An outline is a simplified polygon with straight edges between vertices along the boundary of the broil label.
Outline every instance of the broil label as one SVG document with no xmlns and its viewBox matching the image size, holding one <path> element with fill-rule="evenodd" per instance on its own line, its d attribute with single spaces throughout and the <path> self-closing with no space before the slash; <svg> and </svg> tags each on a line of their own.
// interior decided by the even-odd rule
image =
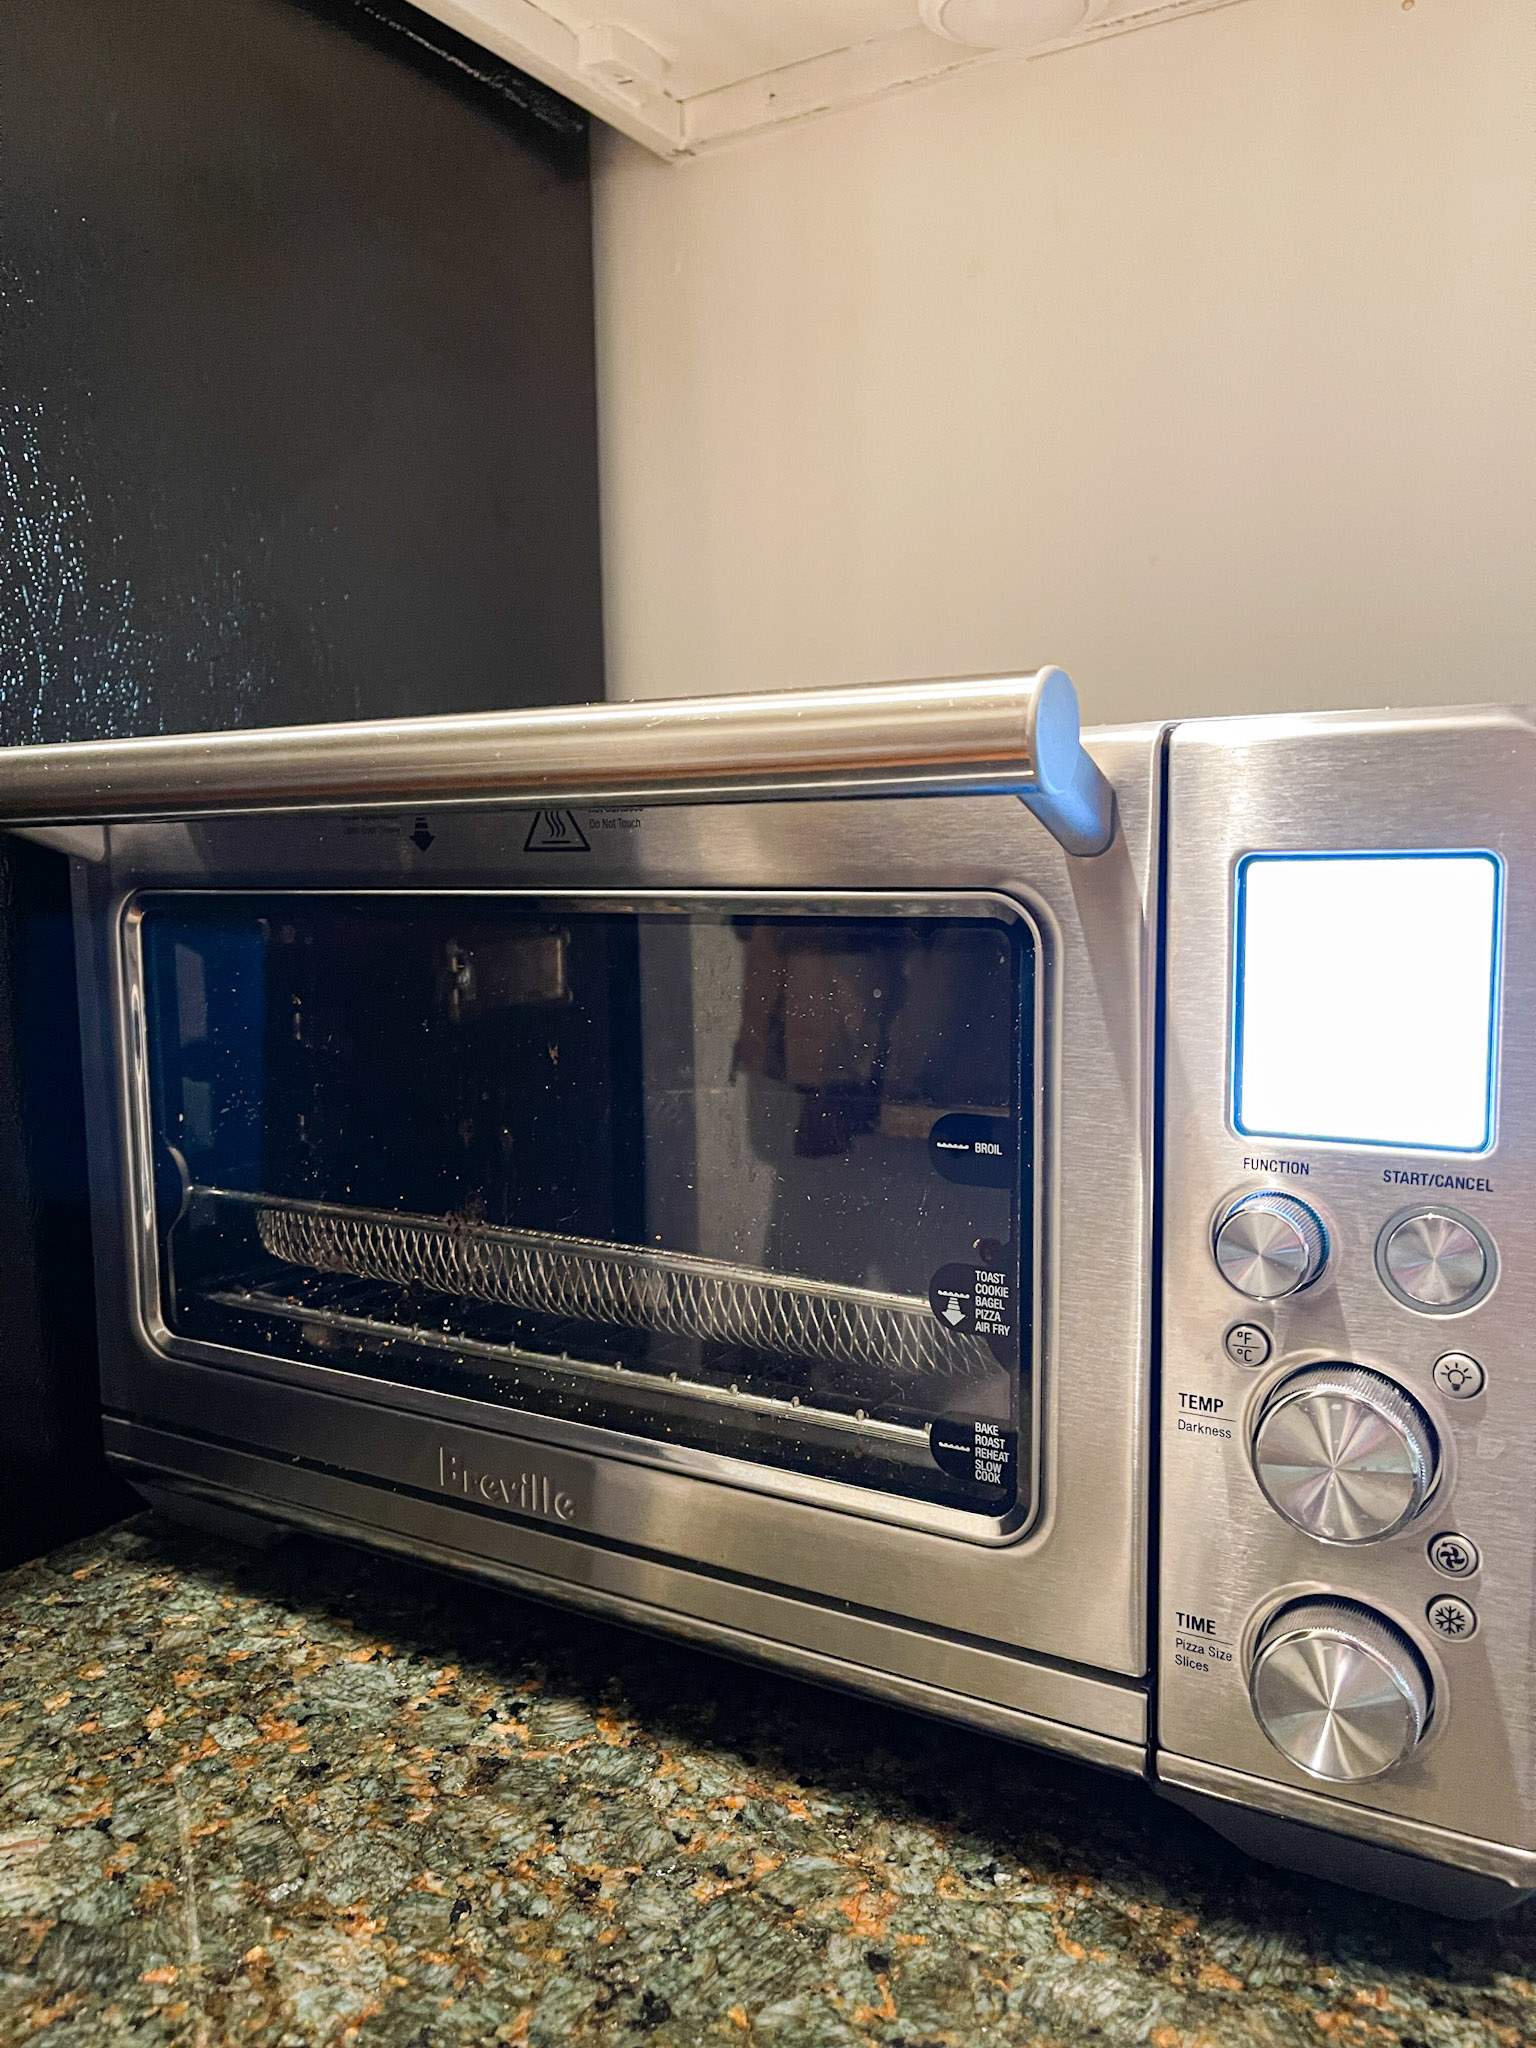
<svg viewBox="0 0 1536 2048">
<path fill-rule="evenodd" d="M 929 1133 L 930 1159 L 935 1170 L 945 1179 L 958 1184 L 998 1188 L 1012 1188 L 1015 1178 L 1015 1132 L 1011 1120 L 970 1113 L 951 1113 L 937 1119 Z"/>
</svg>

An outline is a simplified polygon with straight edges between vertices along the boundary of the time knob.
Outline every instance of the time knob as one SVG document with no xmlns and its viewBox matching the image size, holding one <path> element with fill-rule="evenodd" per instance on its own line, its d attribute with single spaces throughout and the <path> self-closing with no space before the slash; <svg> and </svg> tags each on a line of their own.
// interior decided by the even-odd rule
<svg viewBox="0 0 1536 2048">
<path fill-rule="evenodd" d="M 1358 1366 L 1339 1363 L 1307 1367 L 1282 1380 L 1267 1396 L 1253 1435 L 1252 1456 L 1257 1479 L 1269 1502 L 1293 1525 L 1324 1542 L 1357 1545 L 1390 1536 L 1414 1518 L 1424 1506 L 1437 1476 L 1438 1444 L 1430 1420 L 1407 1393 L 1384 1375 Z"/>
<path fill-rule="evenodd" d="M 1212 1245 L 1216 1263 L 1230 1286 L 1257 1301 L 1278 1300 L 1304 1290 L 1319 1278 L 1328 1260 L 1328 1234 L 1320 1218 L 1306 1203 L 1279 1191 L 1260 1191 L 1240 1197 L 1225 1208 L 1215 1222 Z"/>
<path fill-rule="evenodd" d="M 1317 1598 L 1284 1609 L 1263 1627 L 1248 1674 L 1252 1708 L 1266 1736 L 1282 1754 L 1309 1776 L 1333 1782 L 1356 1782 L 1378 1777 L 1409 1757 L 1429 1723 L 1432 1694 L 1428 1674 L 1406 1634 L 1372 1610 L 1345 1600 Z"/>
</svg>

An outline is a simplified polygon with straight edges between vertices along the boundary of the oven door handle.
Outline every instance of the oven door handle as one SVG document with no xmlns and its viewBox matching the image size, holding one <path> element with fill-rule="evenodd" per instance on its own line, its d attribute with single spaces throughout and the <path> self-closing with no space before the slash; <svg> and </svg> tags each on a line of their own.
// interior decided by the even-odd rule
<svg viewBox="0 0 1536 2048">
<path fill-rule="evenodd" d="M 0 826 L 84 824 L 253 812 L 459 805 L 796 799 L 823 796 L 900 796 L 990 792 L 1016 794 L 1071 854 L 1090 857 L 1107 849 L 1115 830 L 1113 790 L 1081 744 L 1076 691 L 1063 670 L 1049 666 L 1018 676 L 613 703 L 575 707 L 0 749 Z"/>
</svg>

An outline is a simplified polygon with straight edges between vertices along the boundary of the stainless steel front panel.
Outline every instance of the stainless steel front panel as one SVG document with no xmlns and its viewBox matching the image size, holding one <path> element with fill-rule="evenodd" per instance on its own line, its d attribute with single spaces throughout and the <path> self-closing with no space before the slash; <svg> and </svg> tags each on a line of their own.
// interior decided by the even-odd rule
<svg viewBox="0 0 1536 2048">
<path fill-rule="evenodd" d="M 1120 829 L 1097 859 L 1070 858 L 1013 796 L 574 808 L 565 837 L 522 807 L 113 824 L 77 869 L 105 1398 L 115 1414 L 253 1453 L 308 1457 L 355 1480 L 432 1487 L 434 1470 L 491 1479 L 476 1524 L 488 1530 L 532 1526 L 524 1477 L 569 1458 L 591 1483 L 550 1482 L 587 1559 L 594 1541 L 675 1560 L 692 1575 L 665 1582 L 684 1612 L 703 1573 L 767 1583 L 820 1609 L 854 1609 L 930 1630 L 936 1643 L 991 1643 L 1130 1677 L 1146 1671 L 1151 1036 L 1161 735 L 1151 729 L 1091 736 L 1090 752 L 1115 789 Z M 990 892 L 1016 902 L 1040 931 L 1044 963 L 1039 1350 L 1039 1510 L 1024 1532 L 1001 1527 L 990 1542 L 959 1541 L 951 1530 L 878 1521 L 810 1481 L 767 1485 L 760 1469 L 557 1420 L 251 1354 L 210 1356 L 143 1318 L 142 1217 L 134 1215 L 133 999 L 116 936 L 124 904 L 149 887 L 296 887 L 775 892 Z M 496 1459 L 444 1465 L 452 1430 L 470 1429 L 506 1446 Z M 396 1514 L 383 1488 L 369 1494 L 382 1527 Z M 376 1451 L 385 1417 L 393 1449 Z"/>
<path fill-rule="evenodd" d="M 290 1458 L 279 1460 L 109 1417 L 105 1435 L 112 1458 L 158 1498 L 203 1500 L 479 1574 L 544 1599 L 554 1599 L 959 1721 L 1132 1773 L 1145 1768 L 1146 1692 L 1134 1682 L 930 1632 L 681 1565 L 631 1549 L 578 1543 L 555 1521 L 490 1519 L 466 1498 L 394 1491 L 383 1514 L 375 1486 Z"/>
<path fill-rule="evenodd" d="M 1178 728 L 1169 748 L 1159 1743 L 1168 1777 L 1193 1785 L 1214 1769 L 1234 1797 L 1483 1868 L 1496 1845 L 1536 1850 L 1536 1352 L 1536 1267 L 1531 1228 L 1536 1175 L 1536 731 L 1521 714 L 1495 712 L 1215 721 Z M 1502 1016 L 1497 1126 L 1491 1150 L 1474 1155 L 1242 1137 L 1230 1115 L 1236 864 L 1250 852 L 1374 852 L 1486 849 L 1504 861 Z M 1262 1733 L 1249 1702 L 1247 1668 L 1256 1633 L 1281 1600 L 1320 1593 L 1366 1603 L 1416 1644 L 1435 1696 L 1428 1734 L 1409 1760 L 1368 1783 L 1326 1787 L 1287 1761 Z M 1299 1366 L 1336 1361 L 1359 1364 L 1398 1382 L 1440 1441 L 1440 1473 L 1424 1511 L 1387 1539 L 1340 1545 L 1316 1540 L 1280 1516 L 1256 1481 L 1249 1444 L 1266 1397 Z M 1225 1280 L 1212 1253 L 1212 1225 L 1234 1197 L 1268 1187 L 1299 1198 L 1320 1214 L 1332 1242 L 1323 1279 L 1281 1301 L 1253 1302 Z M 1497 1284 L 1460 1313 L 1421 1312 L 1383 1280 L 1376 1251 L 1385 1225 L 1403 1211 L 1433 1206 L 1464 1212 L 1497 1247 Z M 1447 1531 L 1472 1539 L 1481 1568 L 1454 1581 L 1430 1563 L 1430 1540 Z M 1471 1605 L 1476 1632 L 1448 1640 L 1429 1621 L 1430 1606 L 1449 1595 Z M 1486 1372 L 1485 1389 L 1434 1367 L 1449 1352 L 1467 1352 Z M 1422 973 L 1437 973 L 1435 931 L 1424 930 Z"/>
</svg>

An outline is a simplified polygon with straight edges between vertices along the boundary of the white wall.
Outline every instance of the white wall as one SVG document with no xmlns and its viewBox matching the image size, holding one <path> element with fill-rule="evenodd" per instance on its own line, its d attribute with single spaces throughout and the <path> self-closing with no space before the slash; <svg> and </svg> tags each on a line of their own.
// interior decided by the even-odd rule
<svg viewBox="0 0 1536 2048">
<path fill-rule="evenodd" d="M 1536 695 L 1536 6 L 1522 0 L 1252 0 L 1036 63 L 1010 58 L 959 79 L 798 125 L 674 167 L 609 133 L 597 145 L 596 225 L 610 691 L 626 696 L 991 671 L 1055 659 L 1075 675 L 1091 718 Z"/>
</svg>

